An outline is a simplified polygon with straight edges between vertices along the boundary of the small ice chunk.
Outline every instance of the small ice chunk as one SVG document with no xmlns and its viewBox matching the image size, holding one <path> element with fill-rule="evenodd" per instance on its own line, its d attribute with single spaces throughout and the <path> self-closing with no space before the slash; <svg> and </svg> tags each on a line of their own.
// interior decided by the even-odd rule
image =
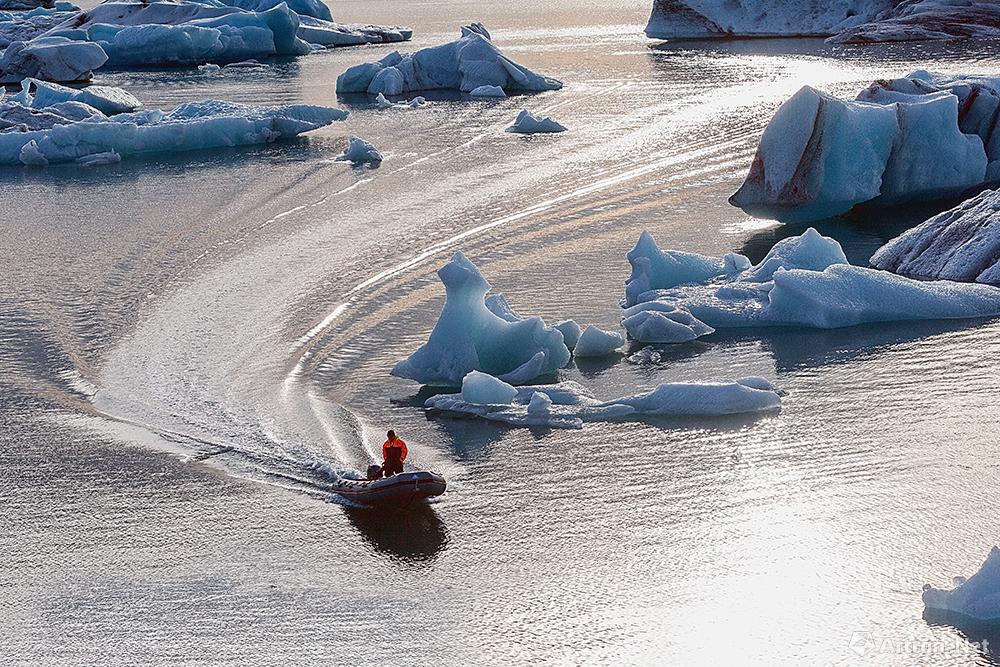
<svg viewBox="0 0 1000 667">
<path fill-rule="evenodd" d="M 567 128 L 554 120 L 550 117 L 542 117 L 536 116 L 524 109 L 518 115 L 512 125 L 507 128 L 508 132 L 525 134 L 544 133 L 554 133 L 566 131 Z"/>
<path fill-rule="evenodd" d="M 266 65 L 255 59 L 250 59 L 226 64 L 224 68 L 231 69 L 253 69 L 266 67 Z"/>
<path fill-rule="evenodd" d="M 463 378 L 461 394 L 463 400 L 467 402 L 485 405 L 509 405 L 517 394 L 517 389 L 511 385 L 488 374 L 477 371 L 472 371 Z"/>
<path fill-rule="evenodd" d="M 564 342 L 568 349 L 572 352 L 576 346 L 582 332 L 581 328 L 573 319 L 567 319 L 552 325 L 563 334 Z"/>
<path fill-rule="evenodd" d="M 380 164 L 383 158 L 382 155 L 372 144 L 365 140 L 358 137 L 350 137 L 348 146 L 337 160 L 353 162 L 355 165 L 366 164 Z"/>
<path fill-rule="evenodd" d="M 714 332 L 713 328 L 698 320 L 689 313 L 665 304 L 661 304 L 667 307 L 663 309 L 652 307 L 637 311 L 624 319 L 622 323 L 630 338 L 638 342 L 657 344 L 667 344 L 684 343 Z M 636 307 L 660 305 L 655 301 L 648 304 L 640 304 Z"/>
<path fill-rule="evenodd" d="M 536 391 L 532 394 L 527 407 L 527 413 L 530 415 L 550 415 L 553 403 L 552 399 L 545 393 Z"/>
<path fill-rule="evenodd" d="M 49 164 L 48 159 L 42 154 L 36 141 L 32 139 L 22 147 L 20 151 L 20 162 L 27 166 L 45 166 Z"/>
<path fill-rule="evenodd" d="M 575 347 L 574 352 L 574 357 L 598 357 L 612 355 L 621 348 L 625 341 L 623 336 L 616 332 L 607 332 L 589 324 L 583 331 Z"/>
<path fill-rule="evenodd" d="M 489 85 L 483 85 L 477 87 L 470 91 L 469 96 L 475 98 L 506 98 L 507 96 L 503 89 L 499 86 Z"/>
<path fill-rule="evenodd" d="M 41 81 L 36 79 L 25 79 L 22 83 L 22 89 L 27 85 L 34 85 L 35 92 L 29 104 L 33 108 L 43 108 L 66 102 L 80 102 L 98 110 L 107 115 L 111 115 L 136 111 L 143 105 L 134 95 L 125 90 L 117 87 L 91 85 L 79 90 L 53 83 Z"/>
<path fill-rule="evenodd" d="M 112 150 L 112 151 L 91 154 L 77 158 L 76 163 L 79 165 L 89 167 L 100 166 L 120 163 L 122 159 L 120 154 Z"/>
<path fill-rule="evenodd" d="M 207 63 L 198 66 L 197 69 L 201 72 L 208 74 L 217 73 L 223 68 L 219 65 L 214 63 Z"/>
<path fill-rule="evenodd" d="M 0 54 L 0 83 L 15 83 L 29 77 L 56 82 L 68 82 L 87 81 L 92 78 L 92 71 L 104 65 L 109 57 L 98 43 L 72 40 L 62 36 L 40 36 L 26 42 L 14 41 Z"/>
</svg>

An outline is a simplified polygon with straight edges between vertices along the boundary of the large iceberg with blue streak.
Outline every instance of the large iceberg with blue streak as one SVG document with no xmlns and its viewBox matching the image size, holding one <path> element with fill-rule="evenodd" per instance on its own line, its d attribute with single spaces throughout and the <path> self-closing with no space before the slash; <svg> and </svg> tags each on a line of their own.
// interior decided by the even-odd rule
<svg viewBox="0 0 1000 667">
<path fill-rule="evenodd" d="M 668 312 L 683 311 L 712 328 L 767 326 L 796 326 L 822 328 L 836 328 L 876 322 L 994 317 L 1000 314 L 1000 289 L 988 286 L 944 281 L 918 281 L 884 271 L 848 264 L 837 242 L 811 229 L 801 236 L 784 239 L 758 264 L 734 275 L 680 285 L 672 289 L 651 291 L 638 296 L 640 304 L 656 305 Z"/>
<path fill-rule="evenodd" d="M 730 198 L 730 202 L 753 215 L 789 222 L 812 221 L 844 214 L 860 203 L 880 206 L 953 197 L 1000 178 L 1000 133 L 994 133 L 1000 108 L 1000 80 L 977 77 L 941 76 L 919 70 L 902 79 L 877 81 L 851 101 L 842 100 L 806 86 L 780 107 L 765 130 L 743 186 Z"/>
<path fill-rule="evenodd" d="M 552 373 L 569 363 L 570 353 L 559 330 L 548 326 L 538 317 L 520 319 L 503 301 L 495 300 L 493 306 L 505 316 L 498 315 L 487 306 L 485 297 L 491 286 L 473 263 L 458 251 L 437 273 L 446 289 L 446 302 L 428 340 L 406 359 L 397 363 L 391 371 L 393 375 L 414 380 L 426 385 L 459 386 L 469 372 L 479 371 L 492 375 L 512 384 L 523 384 L 539 376 Z"/>
<path fill-rule="evenodd" d="M 493 43 L 488 31 L 480 23 L 462 27 L 462 37 L 456 41 L 406 54 L 394 52 L 373 63 L 366 63 L 349 68 L 337 79 L 337 92 L 395 95 L 416 91 L 444 89 L 456 90 L 467 93 L 483 86 L 498 86 L 506 93 L 531 92 L 559 89 L 563 86 L 559 81 L 535 73 L 505 57 Z"/>
</svg>

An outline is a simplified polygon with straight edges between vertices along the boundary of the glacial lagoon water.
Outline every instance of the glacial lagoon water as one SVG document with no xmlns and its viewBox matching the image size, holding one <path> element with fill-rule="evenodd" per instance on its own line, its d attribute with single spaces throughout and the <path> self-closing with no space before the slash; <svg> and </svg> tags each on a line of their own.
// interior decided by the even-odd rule
<svg viewBox="0 0 1000 667">
<path fill-rule="evenodd" d="M 424 110 L 379 112 L 368 99 L 336 99 L 335 79 L 347 66 L 380 57 L 392 47 L 344 49 L 273 64 L 261 71 L 99 72 L 98 82 L 127 87 L 152 107 L 211 97 L 247 102 L 336 104 L 352 112 L 350 119 L 288 144 L 203 154 L 151 156 L 89 171 L 70 166 L 0 171 L 0 554 L 0 610 L 5 664 L 502 664 L 992 664 L 991 635 L 922 619 L 921 586 L 974 572 L 1000 534 L 998 469 L 1000 324 L 991 321 L 892 324 L 830 331 L 756 330 L 723 333 L 639 358 L 581 362 L 562 374 L 609 398 L 669 381 L 765 376 L 787 392 L 781 413 L 762 417 L 588 425 L 583 431 L 532 431 L 424 415 L 425 390 L 387 373 L 425 338 L 444 299 L 434 272 L 456 249 L 467 253 L 519 312 L 613 327 L 628 266 L 623 256 L 645 228 L 664 246 L 716 255 L 737 249 L 757 261 L 777 239 L 803 231 L 749 218 L 725 202 L 744 176 L 762 129 L 778 104 L 805 83 L 839 94 L 918 68 L 999 74 L 995 44 L 832 47 L 812 39 L 656 45 L 640 35 L 649 2 L 489 2 L 334 2 L 337 19 L 412 25 L 415 48 L 453 39 L 462 23 L 481 19 L 512 58 L 566 83 L 564 90 L 495 102 L 431 94 Z M 390 425 L 408 441 L 413 464 L 444 473 L 450 491 L 426 510 L 398 516 L 346 507 L 329 496 L 331 474 L 368 465 Z M 819 224 L 860 264 L 883 242 L 936 209 L 929 206 Z M 523 106 L 553 116 L 570 132 L 522 138 L 502 131 Z M 387 156 L 380 169 L 356 169 L 334 160 L 352 133 L 368 139 Z"/>
</svg>

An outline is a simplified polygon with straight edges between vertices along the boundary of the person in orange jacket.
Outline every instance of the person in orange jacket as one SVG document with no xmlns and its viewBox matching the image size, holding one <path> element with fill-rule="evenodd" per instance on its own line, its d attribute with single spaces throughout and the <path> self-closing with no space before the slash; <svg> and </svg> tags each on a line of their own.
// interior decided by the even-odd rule
<svg viewBox="0 0 1000 667">
<path fill-rule="evenodd" d="M 387 440 L 383 445 L 382 450 L 384 462 L 382 469 L 385 476 L 389 476 L 395 474 L 403 472 L 403 462 L 408 454 L 406 444 L 402 439 L 398 438 L 393 430 L 387 431 Z"/>
</svg>

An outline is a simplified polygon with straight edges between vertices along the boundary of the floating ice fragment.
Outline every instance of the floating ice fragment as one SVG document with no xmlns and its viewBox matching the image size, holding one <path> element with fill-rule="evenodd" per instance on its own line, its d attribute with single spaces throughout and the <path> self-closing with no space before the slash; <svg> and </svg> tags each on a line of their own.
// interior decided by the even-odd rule
<svg viewBox="0 0 1000 667">
<path fill-rule="evenodd" d="M 611 355 L 618 351 L 625 343 L 624 337 L 618 333 L 605 331 L 589 324 L 583 331 L 576 344 L 573 352 L 575 357 L 599 357 Z"/>
<path fill-rule="evenodd" d="M 357 165 L 362 164 L 380 164 L 384 156 L 369 142 L 359 137 L 350 137 L 348 145 L 338 160 L 349 161 Z"/>
<path fill-rule="evenodd" d="M 555 121 L 550 117 L 539 117 L 533 115 L 524 108 L 518 115 L 512 125 L 507 128 L 508 132 L 525 134 L 544 133 L 554 133 L 566 131 L 567 128 Z"/>
</svg>

